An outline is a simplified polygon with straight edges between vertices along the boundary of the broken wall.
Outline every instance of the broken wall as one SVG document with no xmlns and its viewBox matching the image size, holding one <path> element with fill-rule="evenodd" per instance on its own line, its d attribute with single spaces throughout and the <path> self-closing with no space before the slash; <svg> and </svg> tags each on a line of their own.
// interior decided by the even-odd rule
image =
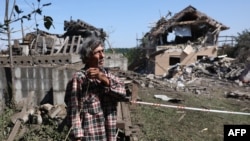
<svg viewBox="0 0 250 141">
<path fill-rule="evenodd" d="M 206 46 L 208 47 L 204 47 L 198 50 L 200 51 L 196 52 L 192 52 L 188 54 L 187 54 L 183 52 L 182 51 L 181 58 L 181 65 L 186 65 L 196 62 L 199 58 L 200 60 L 203 56 L 206 57 L 216 57 L 217 55 L 217 46 Z"/>
<path fill-rule="evenodd" d="M 180 57 L 181 53 L 180 51 L 176 50 L 176 51 L 174 50 L 170 52 L 169 51 L 165 51 L 165 53 L 158 55 L 155 57 L 155 63 L 156 61 L 155 68 L 155 75 L 164 75 L 162 74 L 167 73 L 167 71 L 170 66 L 170 57 L 176 57 L 176 58 Z"/>
<path fill-rule="evenodd" d="M 162 46 L 159 48 L 170 48 L 167 50 L 162 54 L 156 56 L 155 59 L 156 64 L 155 65 L 155 75 L 159 75 L 160 76 L 164 75 L 171 66 L 176 64 L 177 63 L 178 63 L 183 66 L 193 63 L 194 63 L 200 58 L 203 56 L 210 57 L 216 57 L 217 55 L 217 47 L 215 46 L 211 46 L 200 48 L 199 47 L 198 52 L 193 50 L 189 52 L 184 49 L 178 48 L 172 48 L 172 46 Z"/>
</svg>

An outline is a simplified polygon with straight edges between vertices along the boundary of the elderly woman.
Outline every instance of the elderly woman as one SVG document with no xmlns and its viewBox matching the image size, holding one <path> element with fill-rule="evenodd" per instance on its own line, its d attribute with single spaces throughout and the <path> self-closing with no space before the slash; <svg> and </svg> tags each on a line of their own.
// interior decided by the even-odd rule
<svg viewBox="0 0 250 141">
<path fill-rule="evenodd" d="M 123 100 L 126 95 L 124 84 L 119 78 L 110 73 L 104 66 L 104 46 L 103 41 L 95 37 L 92 37 L 85 40 L 79 51 L 79 53 L 83 63 L 85 64 L 84 68 L 74 74 L 72 80 L 68 83 L 65 96 L 65 102 L 67 106 L 68 120 L 71 127 L 71 133 L 73 137 L 73 140 L 100 141 L 115 141 L 116 129 L 116 110 L 117 102 Z"/>
</svg>

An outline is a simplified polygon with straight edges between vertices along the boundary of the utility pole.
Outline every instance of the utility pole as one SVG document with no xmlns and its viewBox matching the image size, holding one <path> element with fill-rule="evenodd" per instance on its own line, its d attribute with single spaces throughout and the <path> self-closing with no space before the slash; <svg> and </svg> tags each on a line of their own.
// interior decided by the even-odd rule
<svg viewBox="0 0 250 141">
<path fill-rule="evenodd" d="M 15 87 L 14 72 L 13 58 L 12 54 L 13 54 L 12 52 L 11 39 L 10 24 L 9 13 L 8 14 L 9 8 L 9 0 L 6 0 L 5 13 L 5 17 L 4 21 L 7 28 L 8 43 L 9 53 L 10 64 L 11 74 L 11 93 L 9 95 L 9 100 L 10 100 L 8 104 L 10 105 L 8 106 L 13 106 L 13 107 L 17 106 L 14 104 L 16 103 L 15 100 L 15 95 L 16 95 L 15 91 Z"/>
</svg>

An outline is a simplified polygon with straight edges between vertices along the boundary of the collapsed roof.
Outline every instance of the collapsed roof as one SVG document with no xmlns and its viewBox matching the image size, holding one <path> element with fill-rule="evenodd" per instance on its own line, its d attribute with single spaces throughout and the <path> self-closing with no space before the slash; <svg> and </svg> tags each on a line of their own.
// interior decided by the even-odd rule
<svg viewBox="0 0 250 141">
<path fill-rule="evenodd" d="M 209 46 L 217 47 L 219 32 L 230 28 L 212 18 L 203 13 L 199 11 L 195 8 L 190 5 L 184 9 L 170 18 L 167 17 L 173 15 L 169 12 L 166 16 L 161 18 L 156 22 L 155 26 L 150 29 L 150 31 L 145 34 L 141 40 L 141 43 L 139 47 L 139 51 L 144 56 L 139 56 L 140 60 L 136 60 L 130 64 L 129 69 L 130 70 L 142 72 L 148 72 L 146 71 L 142 71 L 142 69 L 153 68 L 155 67 L 149 65 L 149 59 L 154 60 L 153 62 L 158 61 L 153 58 L 160 55 L 158 54 L 164 54 L 166 49 L 175 48 L 183 51 L 187 44 L 192 45 L 195 51 L 199 51 L 199 49 Z M 160 45 L 161 46 L 163 50 L 159 50 Z M 213 53 L 212 56 L 218 53 Z M 183 56 L 181 60 L 184 60 Z M 206 55 L 210 53 L 206 53 Z M 136 69 L 140 68 L 140 70 Z M 152 73 L 152 71 L 149 72 Z"/>
<path fill-rule="evenodd" d="M 150 32 L 151 32 L 152 35 L 164 34 L 165 31 L 172 31 L 175 26 L 188 25 L 193 26 L 191 27 L 199 26 L 195 28 L 199 28 L 198 27 L 202 28 L 206 27 L 207 28 L 215 28 L 221 26 L 221 31 L 229 29 L 230 28 L 221 23 L 217 21 L 203 13 L 199 11 L 195 8 L 190 5 L 190 6 L 187 7 L 180 12 L 175 14 L 173 17 L 167 20 L 165 17 L 163 17 L 157 22 L 156 27 L 152 28 Z"/>
</svg>

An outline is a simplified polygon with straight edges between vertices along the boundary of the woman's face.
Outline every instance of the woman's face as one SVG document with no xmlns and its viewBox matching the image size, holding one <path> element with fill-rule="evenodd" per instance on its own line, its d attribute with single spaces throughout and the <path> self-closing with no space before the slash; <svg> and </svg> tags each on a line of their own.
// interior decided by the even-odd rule
<svg viewBox="0 0 250 141">
<path fill-rule="evenodd" d="M 104 56 L 105 58 L 104 51 L 104 47 L 100 44 L 99 46 L 94 49 L 92 53 L 88 59 L 88 61 L 86 62 L 89 67 L 103 67 L 104 63 Z"/>
</svg>

